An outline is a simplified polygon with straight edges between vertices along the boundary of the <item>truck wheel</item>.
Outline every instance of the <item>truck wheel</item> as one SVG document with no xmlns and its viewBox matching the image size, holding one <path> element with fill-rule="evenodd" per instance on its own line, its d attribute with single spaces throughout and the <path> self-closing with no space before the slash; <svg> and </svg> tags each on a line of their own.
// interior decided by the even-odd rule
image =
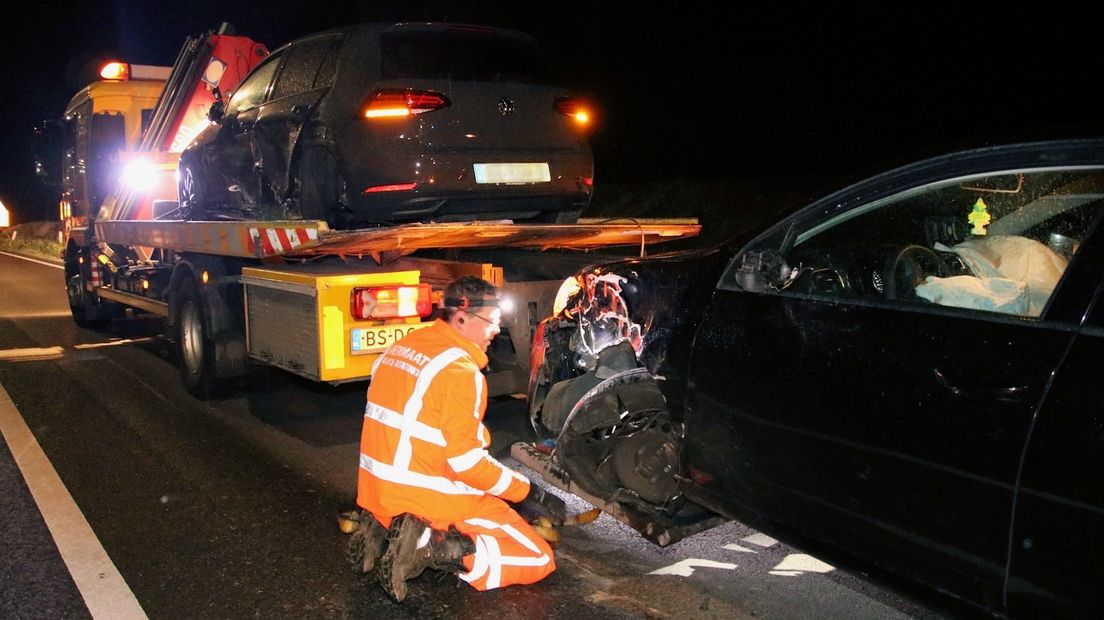
<svg viewBox="0 0 1104 620">
<path fill-rule="evenodd" d="M 188 392 L 199 399 L 207 400 L 217 395 L 220 387 L 214 373 L 214 346 L 209 334 L 202 300 L 197 287 L 193 281 L 185 280 L 177 291 L 175 323 L 176 329 L 176 348 L 179 368 L 183 385 Z"/>
<path fill-rule="evenodd" d="M 329 150 L 321 148 L 312 148 L 305 151 L 301 157 L 298 168 L 298 202 L 300 215 L 306 220 L 324 220 L 333 228 L 340 228 L 347 210 L 344 205 L 345 181 L 338 168 L 337 161 Z"/>
<path fill-rule="evenodd" d="M 91 296 L 84 288 L 85 279 L 81 269 L 81 265 L 78 258 L 79 254 L 74 245 L 67 248 L 64 268 L 66 291 L 69 306 L 73 320 L 79 327 L 91 329 L 102 329 L 107 326 L 109 321 L 102 318 L 93 320 L 87 318 L 86 305 L 93 303 Z"/>
</svg>

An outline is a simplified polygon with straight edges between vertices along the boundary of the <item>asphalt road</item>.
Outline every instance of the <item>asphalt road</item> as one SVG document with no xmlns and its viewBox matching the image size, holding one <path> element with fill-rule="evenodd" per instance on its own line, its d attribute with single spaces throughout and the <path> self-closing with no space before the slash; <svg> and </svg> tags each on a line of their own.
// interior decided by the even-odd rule
<svg viewBox="0 0 1104 620">
<path fill-rule="evenodd" d="M 336 526 L 336 514 L 353 503 L 364 384 L 334 388 L 309 384 L 277 371 L 257 372 L 236 396 L 209 402 L 195 401 L 180 388 L 170 348 L 155 319 L 118 323 L 101 332 L 78 329 L 69 318 L 60 269 L 0 253 L 0 384 L 37 442 L 112 565 L 149 618 L 527 618 L 600 616 L 606 618 L 938 619 L 955 615 L 901 597 L 733 522 L 660 549 L 606 515 L 583 527 L 565 528 L 555 554 L 559 570 L 540 584 L 479 594 L 451 577 L 422 576 L 403 605 L 390 602 L 371 578 L 352 573 L 343 560 L 344 538 Z M 21 575 L 20 580 L 0 580 L 0 612 L 28 618 L 45 609 L 54 617 L 82 617 L 104 569 L 81 589 L 77 570 L 58 561 L 65 548 L 49 525 L 51 511 L 29 500 L 25 481 L 0 453 L 0 487 L 6 510 L 23 518 L 0 521 L 0 574 Z M 527 436 L 523 401 L 492 402 L 487 418 L 496 454 L 510 464 L 509 444 Z M 589 508 L 575 499 L 574 511 Z"/>
</svg>

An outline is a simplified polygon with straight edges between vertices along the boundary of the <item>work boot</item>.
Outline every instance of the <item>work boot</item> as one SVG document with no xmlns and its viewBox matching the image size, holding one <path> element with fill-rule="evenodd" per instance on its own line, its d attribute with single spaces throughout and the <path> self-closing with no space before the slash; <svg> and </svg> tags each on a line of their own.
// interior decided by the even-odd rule
<svg viewBox="0 0 1104 620">
<path fill-rule="evenodd" d="M 383 588 L 394 601 L 401 602 L 407 594 L 407 581 L 416 578 L 427 568 L 446 571 L 457 574 L 466 570 L 462 562 L 462 558 L 475 552 L 475 543 L 471 538 L 460 533 L 454 526 L 450 526 L 448 532 L 430 529 L 428 523 L 410 514 L 404 514 L 395 518 L 388 532 L 388 546 L 380 562 L 377 573 Z"/>
<path fill-rule="evenodd" d="M 383 553 L 387 542 L 388 530 L 370 513 L 366 511 L 359 511 L 355 513 L 348 513 L 342 516 L 355 522 L 355 527 L 352 531 L 346 547 L 346 557 L 355 571 L 365 573 L 370 572 L 376 568 Z"/>
</svg>

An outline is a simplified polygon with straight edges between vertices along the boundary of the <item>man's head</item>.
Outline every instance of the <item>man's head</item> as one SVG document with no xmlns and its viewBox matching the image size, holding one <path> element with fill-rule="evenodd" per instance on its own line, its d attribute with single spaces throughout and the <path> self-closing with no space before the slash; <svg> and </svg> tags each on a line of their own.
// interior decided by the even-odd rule
<svg viewBox="0 0 1104 620">
<path fill-rule="evenodd" d="M 485 352 L 496 335 L 500 332 L 499 323 L 501 316 L 501 311 L 499 307 L 498 290 L 493 284 L 475 276 L 463 276 L 448 284 L 444 293 L 442 319 L 458 331 L 462 336 L 478 345 Z"/>
</svg>

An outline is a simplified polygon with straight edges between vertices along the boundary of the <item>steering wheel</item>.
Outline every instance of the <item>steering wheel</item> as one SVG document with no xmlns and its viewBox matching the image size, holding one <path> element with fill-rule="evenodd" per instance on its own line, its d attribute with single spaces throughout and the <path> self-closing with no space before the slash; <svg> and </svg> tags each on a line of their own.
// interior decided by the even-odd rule
<svg viewBox="0 0 1104 620">
<path fill-rule="evenodd" d="M 883 294 L 888 299 L 901 299 L 910 297 L 917 286 L 929 275 L 942 275 L 942 261 L 935 251 L 927 247 L 916 245 L 907 245 L 887 259 L 884 271 L 884 283 Z"/>
</svg>

